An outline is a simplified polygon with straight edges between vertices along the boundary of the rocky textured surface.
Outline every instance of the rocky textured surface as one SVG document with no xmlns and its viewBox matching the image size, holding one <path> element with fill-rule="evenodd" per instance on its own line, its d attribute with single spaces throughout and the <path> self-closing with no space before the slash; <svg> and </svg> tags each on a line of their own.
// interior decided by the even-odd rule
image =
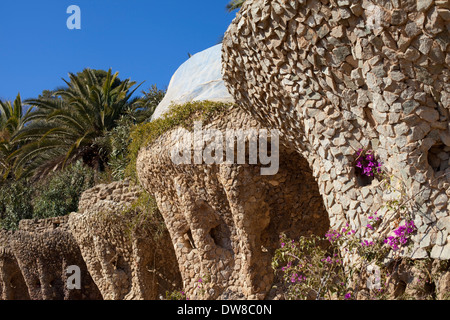
<svg viewBox="0 0 450 320">
<path fill-rule="evenodd" d="M 182 288 L 191 299 L 262 299 L 271 297 L 270 289 L 275 281 L 270 263 L 282 232 L 291 238 L 312 234 L 322 235 L 331 227 L 337 229 L 349 222 L 359 237 L 368 239 L 388 235 L 400 222 L 400 212 L 381 207 L 390 201 L 405 201 L 406 213 L 411 214 L 418 229 L 414 237 L 412 250 L 402 254 L 429 263 L 425 269 L 401 265 L 392 280 L 394 295 L 408 294 L 420 298 L 426 290 L 435 291 L 439 299 L 448 298 L 450 275 L 448 267 L 450 256 L 450 124 L 450 48 L 449 44 L 450 8 L 448 1 L 396 0 L 247 0 L 223 39 L 223 78 L 237 105 L 212 119 L 203 129 L 277 129 L 281 132 L 280 163 L 278 174 L 270 176 L 261 175 L 262 164 L 174 164 L 170 155 L 178 141 L 173 135 L 178 129 L 171 130 L 140 151 L 137 163 L 137 172 L 142 186 L 155 197 L 167 230 L 160 231 L 154 221 L 133 208 L 142 195 L 142 190 L 125 181 L 97 186 L 83 194 L 78 212 L 64 218 L 22 221 L 17 232 L 0 232 L 0 291 L 2 299 L 155 299 L 174 289 Z M 361 148 L 374 150 L 395 187 L 405 192 L 388 191 L 377 179 L 362 179 L 355 172 L 355 154 Z M 82 291 L 68 291 L 64 286 L 67 276 L 64 271 L 71 263 L 82 267 Z M 376 210 L 384 220 L 375 232 L 365 227 Z M 434 276 L 434 282 L 417 289 L 417 282 L 425 278 L 424 270 Z M 185 66 L 196 63 L 195 55 Z M 211 79 L 222 81 L 218 72 Z M 218 56 L 209 60 L 217 66 Z M 178 97 L 192 97 L 183 93 Z"/>
<path fill-rule="evenodd" d="M 181 280 L 169 235 L 164 228 L 157 228 L 157 221 L 132 206 L 142 193 L 141 189 L 125 181 L 104 185 L 99 185 L 83 193 L 79 206 L 79 212 L 62 217 L 39 220 L 22 220 L 17 231 L 0 231 L 0 300 L 55 300 L 59 299 L 74 300 L 123 299 L 158 299 L 167 292 L 181 287 Z M 80 268 L 81 289 L 68 289 L 67 280 L 74 272 L 67 273 L 68 267 L 74 265 Z"/>
<path fill-rule="evenodd" d="M 30 296 L 23 276 L 16 259 L 12 250 L 10 240 L 13 232 L 6 232 L 2 230 L 0 233 L 0 299 L 5 300 L 29 300 Z"/>
<path fill-rule="evenodd" d="M 449 122 L 450 100 L 449 1 L 340 0 L 284 1 L 248 0 L 227 31 L 223 43 L 223 69 L 225 83 L 238 104 L 254 116 L 262 126 L 280 129 L 283 142 L 292 146 L 309 164 L 316 179 L 333 227 L 338 228 L 347 222 L 363 237 L 370 238 L 377 235 L 365 227 L 368 217 L 389 200 L 399 199 L 398 194 L 383 191 L 376 180 L 364 184 L 356 177 L 354 164 L 356 151 L 361 148 L 374 149 L 388 174 L 396 177 L 396 187 L 404 187 L 406 199 L 414 200 L 407 203 L 418 230 L 413 251 L 406 253 L 414 258 L 450 259 L 449 223 L 450 169 L 450 126 Z M 386 235 L 398 222 L 399 215 L 384 211 L 378 211 L 384 218 L 384 225 L 376 231 Z"/>
<path fill-rule="evenodd" d="M 308 164 L 302 157 L 286 148 L 280 148 L 281 160 L 278 174 L 271 176 L 264 176 L 260 174 L 261 165 L 237 164 L 175 164 L 171 159 L 171 151 L 178 141 L 171 136 L 176 129 L 163 135 L 148 147 L 141 150 L 137 162 L 137 171 L 141 184 L 149 193 L 154 194 L 171 236 L 183 282 L 184 291 L 190 298 L 205 299 L 228 299 L 232 298 L 261 299 L 266 297 L 273 283 L 273 271 L 271 267 L 271 261 L 274 251 L 279 245 L 279 235 L 283 232 L 292 237 L 310 234 L 324 234 L 329 228 L 328 216 Z M 224 132 L 231 129 L 256 129 L 261 128 L 252 118 L 238 108 L 234 107 L 224 114 L 217 116 L 207 125 L 203 123 L 203 130 L 215 129 Z"/>
<path fill-rule="evenodd" d="M 1 299 L 10 300 L 23 300 L 27 299 L 40 300 L 58 300 L 62 299 L 71 300 L 92 300 L 101 299 L 101 295 L 89 274 L 78 246 L 68 229 L 67 221 L 68 217 L 40 220 L 24 220 L 20 222 L 19 229 L 15 232 L 0 232 L 0 238 L 2 246 L 0 250 L 0 285 Z M 69 275 L 66 270 L 72 265 L 77 265 L 80 269 L 81 289 L 69 290 L 66 285 Z"/>
<path fill-rule="evenodd" d="M 99 289 L 104 299 L 124 300 L 139 299 L 156 299 L 160 296 L 181 286 L 179 274 L 172 246 L 166 230 L 158 236 L 152 217 L 133 209 L 133 203 L 137 201 L 142 193 L 140 188 L 125 181 L 112 183 L 107 185 L 99 185 L 85 192 L 80 199 L 79 212 L 71 215 L 69 221 L 70 229 L 79 246 L 88 269 Z"/>
</svg>

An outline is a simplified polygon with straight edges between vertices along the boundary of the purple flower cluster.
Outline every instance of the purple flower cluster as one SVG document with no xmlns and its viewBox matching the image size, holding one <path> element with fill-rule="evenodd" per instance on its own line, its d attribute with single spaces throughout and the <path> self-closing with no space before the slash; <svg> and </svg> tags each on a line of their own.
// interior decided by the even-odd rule
<svg viewBox="0 0 450 320">
<path fill-rule="evenodd" d="M 306 281 L 306 276 L 302 275 L 297 275 L 299 274 L 296 273 L 292 274 L 290 279 L 291 283 L 300 282 L 304 281 L 305 279 Z"/>
<path fill-rule="evenodd" d="M 382 163 L 378 162 L 375 158 L 373 151 L 369 150 L 364 152 L 364 150 L 363 149 L 359 149 L 356 154 L 356 162 L 355 166 L 359 169 L 361 175 L 365 175 L 370 177 L 374 176 L 375 173 L 381 173 L 381 169 Z"/>
<path fill-rule="evenodd" d="M 325 235 L 325 236 L 330 243 L 334 243 L 335 242 L 340 238 L 345 235 L 351 235 L 356 233 L 356 231 L 354 230 L 346 229 L 349 227 L 348 222 L 344 228 L 343 227 L 340 233 L 339 231 L 333 229 L 328 231 Z"/>
<path fill-rule="evenodd" d="M 341 233 L 336 230 L 329 230 L 325 235 L 327 239 L 328 239 L 330 243 L 332 243 L 338 240 L 342 235 Z"/>
<path fill-rule="evenodd" d="M 333 259 L 332 257 L 328 256 L 326 258 L 322 258 L 321 261 L 324 262 L 328 263 L 329 264 L 334 264 L 332 263 L 340 264 L 342 261 L 338 258 Z M 334 254 L 334 257 L 338 256 L 336 255 L 338 254 Z"/>
<path fill-rule="evenodd" d="M 283 272 L 290 268 L 292 266 L 292 262 L 287 262 L 289 263 L 285 266 L 287 267 L 282 267 L 281 269 Z"/>
<path fill-rule="evenodd" d="M 361 242 L 361 246 L 366 247 L 368 247 L 374 245 L 374 242 L 372 241 L 365 240 Z"/>
<path fill-rule="evenodd" d="M 385 238 L 384 243 L 387 243 L 394 251 L 397 250 L 408 242 L 408 236 L 416 230 L 416 227 L 413 221 L 410 221 L 405 223 L 405 225 L 401 226 L 395 230 L 394 231 L 394 236 L 389 236 L 386 240 Z"/>
<path fill-rule="evenodd" d="M 366 229 L 367 228 L 371 230 L 374 230 L 374 225 L 377 221 L 381 219 L 378 215 L 377 217 L 377 212 L 375 212 L 374 215 L 369 216 L 368 219 L 373 221 L 370 221 L 374 224 L 369 223 L 366 225 Z"/>
</svg>

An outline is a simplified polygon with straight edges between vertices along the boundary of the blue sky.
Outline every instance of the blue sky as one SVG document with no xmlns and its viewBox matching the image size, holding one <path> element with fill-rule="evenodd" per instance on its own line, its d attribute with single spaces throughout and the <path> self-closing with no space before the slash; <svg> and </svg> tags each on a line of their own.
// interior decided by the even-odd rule
<svg viewBox="0 0 450 320">
<path fill-rule="evenodd" d="M 23 0 L 7 1 L 1 0 L 0 5 L 1 18 L 0 23 L 0 99 L 13 100 L 19 91 L 23 99 L 36 97 L 45 89 L 54 89 L 64 84 L 61 78 L 68 79 L 68 72 L 75 73 L 87 68 L 118 71 L 121 79 L 131 78 L 139 83 L 145 81 L 141 89 L 146 89 L 155 83 L 160 89 L 166 89 L 173 74 L 180 65 L 188 59 L 188 53 L 194 54 L 217 44 L 236 14 L 227 12 L 225 7 L 229 0 L 200 0 L 194 1 L 162 0 Z M 65 24 L 70 15 L 66 12 L 69 5 L 78 5 L 81 10 L 81 30 L 69 30 Z"/>
</svg>

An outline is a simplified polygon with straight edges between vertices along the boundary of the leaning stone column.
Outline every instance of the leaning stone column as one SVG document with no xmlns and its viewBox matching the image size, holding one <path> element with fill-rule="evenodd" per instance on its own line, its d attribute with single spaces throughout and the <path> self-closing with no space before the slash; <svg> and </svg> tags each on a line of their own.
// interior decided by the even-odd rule
<svg viewBox="0 0 450 320">
<path fill-rule="evenodd" d="M 170 156 L 178 143 L 185 143 L 176 134 L 180 128 L 175 128 L 162 135 L 147 146 L 142 146 L 137 159 L 137 173 L 142 186 L 154 196 L 171 236 L 183 282 L 185 292 L 190 299 L 262 299 L 266 297 L 274 282 L 271 261 L 274 252 L 279 245 L 279 235 L 284 232 L 293 237 L 314 233 L 323 235 L 328 229 L 329 223 L 316 183 L 305 160 L 296 153 L 290 152 L 286 147 L 280 146 L 280 169 L 272 175 L 261 175 L 262 164 L 249 164 L 248 151 L 245 164 L 229 163 L 194 163 L 191 153 L 188 158 L 192 162 L 176 164 Z M 255 120 L 236 106 L 203 124 L 203 132 L 213 129 L 219 131 L 224 138 L 227 130 L 263 129 Z"/>
<path fill-rule="evenodd" d="M 167 290 L 171 292 L 181 286 L 179 274 L 170 239 L 167 232 L 157 217 L 151 214 L 151 204 L 147 201 L 140 203 L 144 194 L 141 188 L 127 181 L 122 181 L 98 185 L 84 192 L 81 196 L 78 213 L 72 213 L 69 221 L 70 229 L 79 247 L 88 269 L 104 298 L 108 300 L 155 300 L 165 296 Z"/>
</svg>

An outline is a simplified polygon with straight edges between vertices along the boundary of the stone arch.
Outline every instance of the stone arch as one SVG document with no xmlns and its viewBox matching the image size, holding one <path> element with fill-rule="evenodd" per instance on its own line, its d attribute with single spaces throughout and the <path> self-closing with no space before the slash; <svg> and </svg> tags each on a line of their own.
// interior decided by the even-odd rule
<svg viewBox="0 0 450 320">
<path fill-rule="evenodd" d="M 170 158 L 170 151 L 177 142 L 172 139 L 171 132 L 167 132 L 146 148 L 142 148 L 137 159 L 137 171 L 141 184 L 150 194 L 154 194 L 171 236 L 184 285 L 184 290 L 189 297 L 200 299 L 264 299 L 268 294 L 274 282 L 274 278 L 271 263 L 274 252 L 279 245 L 279 237 L 282 232 L 293 238 L 314 234 L 324 235 L 330 224 L 325 206 L 311 168 L 303 156 L 285 146 L 280 146 L 280 164 L 278 172 L 274 175 L 261 175 L 262 164 L 249 165 L 247 156 L 245 164 L 174 164 Z M 234 106 L 224 114 L 214 117 L 205 128 L 225 131 L 227 129 L 260 129 L 261 127 L 251 116 Z M 190 231 L 193 236 L 186 236 Z"/>
<path fill-rule="evenodd" d="M 28 289 L 21 271 L 18 265 L 16 260 L 13 256 L 4 254 L 0 259 L 0 291 L 1 295 L 0 298 L 4 300 L 29 300 L 30 298 L 28 291 Z"/>
</svg>

